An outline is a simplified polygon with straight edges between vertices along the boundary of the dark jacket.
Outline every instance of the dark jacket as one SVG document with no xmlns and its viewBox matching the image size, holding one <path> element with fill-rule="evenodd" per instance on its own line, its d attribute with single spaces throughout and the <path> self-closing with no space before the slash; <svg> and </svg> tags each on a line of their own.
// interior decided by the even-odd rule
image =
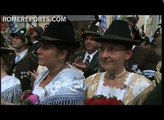
<svg viewBox="0 0 164 120">
<path fill-rule="evenodd" d="M 41 44 L 39 41 L 35 43 L 31 46 L 29 48 L 30 51 L 36 51 L 36 53 L 39 48 L 40 48 Z"/>
<path fill-rule="evenodd" d="M 154 89 L 148 96 L 146 100 L 143 105 L 162 105 L 162 80 Z"/>
<path fill-rule="evenodd" d="M 37 51 L 41 46 L 41 42 L 39 41 L 33 44 L 33 45 L 29 47 L 29 50 L 38 61 L 38 56 Z"/>
<path fill-rule="evenodd" d="M 140 46 L 136 46 L 133 51 L 133 55 L 132 56 L 128 61 L 128 65 L 127 70 L 129 71 L 133 71 L 132 69 L 134 64 L 135 65 L 137 66 L 136 70 L 139 69 L 140 69 L 142 73 L 143 70 L 156 70 L 156 66 L 159 61 L 160 61 L 160 57 L 151 49 L 147 48 L 144 48 Z"/>
<path fill-rule="evenodd" d="M 86 78 L 91 75 L 97 72 L 98 72 L 99 68 L 98 57 L 99 52 L 97 52 L 93 57 L 89 64 L 87 71 L 84 71 L 84 74 L 85 78 Z M 72 56 L 70 61 L 71 63 L 74 62 L 75 58 L 79 57 L 83 58 L 81 59 L 84 60 L 85 54 L 87 52 L 83 51 L 85 52 L 80 52 L 75 54 Z"/>
<path fill-rule="evenodd" d="M 15 53 L 11 54 L 9 60 L 10 58 L 10 62 L 8 74 L 11 75 L 15 75 L 15 77 L 16 77 L 20 80 L 22 88 L 22 91 L 29 89 L 31 89 L 31 85 L 30 74 L 29 76 L 28 71 L 30 71 L 37 70 L 38 64 L 38 62 L 29 51 L 28 51 L 23 59 L 22 59 L 17 63 L 15 65 L 15 57 L 16 57 Z"/>
</svg>

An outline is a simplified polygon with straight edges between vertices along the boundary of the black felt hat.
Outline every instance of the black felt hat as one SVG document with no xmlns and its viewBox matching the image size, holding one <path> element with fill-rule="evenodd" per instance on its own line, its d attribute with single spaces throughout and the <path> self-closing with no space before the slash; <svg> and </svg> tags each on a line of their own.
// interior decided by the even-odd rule
<svg viewBox="0 0 164 120">
<path fill-rule="evenodd" d="M 34 31 L 36 31 L 38 33 L 39 37 L 40 37 L 43 31 L 43 28 L 39 26 L 35 27 L 34 26 Z"/>
<path fill-rule="evenodd" d="M 23 39 L 24 39 L 24 38 L 26 34 L 27 29 L 25 28 L 26 27 L 22 28 L 18 31 L 14 33 L 9 34 L 13 37 L 18 36 Z"/>
<path fill-rule="evenodd" d="M 67 19 L 65 20 L 67 21 L 59 22 L 50 22 L 50 23 L 46 29 L 41 36 L 40 41 L 47 42 L 58 42 L 69 45 L 76 47 L 79 45 L 78 40 L 75 40 L 75 34 L 73 26 L 71 22 Z"/>
<path fill-rule="evenodd" d="M 14 38 L 16 36 L 20 37 L 23 42 L 25 42 L 25 44 L 30 45 L 31 43 L 30 44 L 30 39 L 28 35 L 26 34 L 27 30 L 25 27 L 23 28 L 22 28 L 18 31 L 14 33 L 11 33 L 10 36 L 12 36 Z"/>
<path fill-rule="evenodd" d="M 97 37 L 101 37 L 102 36 L 99 31 L 99 27 L 94 24 L 90 24 L 88 28 L 84 33 L 83 31 L 82 37 L 85 38 L 86 36 L 86 35 L 90 34 L 96 36 Z"/>
<path fill-rule="evenodd" d="M 122 43 L 133 44 L 137 44 L 135 45 L 142 43 L 138 40 L 133 40 L 132 37 L 132 32 L 129 25 L 129 22 L 121 20 L 114 20 L 107 30 L 104 34 L 103 37 L 97 37 L 96 40 L 98 42 L 109 42 Z"/>
</svg>

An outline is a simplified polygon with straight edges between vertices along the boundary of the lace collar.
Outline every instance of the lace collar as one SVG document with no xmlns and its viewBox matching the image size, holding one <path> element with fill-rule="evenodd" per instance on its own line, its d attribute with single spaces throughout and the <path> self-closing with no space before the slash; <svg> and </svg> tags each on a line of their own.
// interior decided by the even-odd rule
<svg viewBox="0 0 164 120">
<path fill-rule="evenodd" d="M 130 81 L 132 76 L 134 73 L 131 73 L 129 72 L 125 80 L 124 84 L 124 88 L 123 89 L 114 87 L 105 86 L 103 85 L 104 83 L 105 72 L 103 72 L 100 77 L 100 79 L 98 87 L 96 94 L 99 95 L 101 94 L 105 96 L 110 97 L 116 96 L 117 99 L 123 100 L 125 93 L 128 88 L 129 84 Z"/>
</svg>

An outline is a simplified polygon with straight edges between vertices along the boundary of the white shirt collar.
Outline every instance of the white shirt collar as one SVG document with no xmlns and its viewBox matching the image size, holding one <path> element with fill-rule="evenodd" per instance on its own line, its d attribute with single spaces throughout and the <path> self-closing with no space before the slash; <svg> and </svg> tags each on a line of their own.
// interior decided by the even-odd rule
<svg viewBox="0 0 164 120">
<path fill-rule="evenodd" d="M 97 49 L 94 53 L 90 54 L 86 51 L 85 56 L 83 62 L 84 62 L 89 54 L 90 58 L 90 60 L 89 61 L 90 63 L 93 57 L 98 51 Z"/>
<path fill-rule="evenodd" d="M 134 49 L 136 46 L 137 45 L 133 45 L 132 48 L 133 51 Z"/>
<path fill-rule="evenodd" d="M 37 43 L 39 41 L 34 41 L 33 44 Z"/>
<path fill-rule="evenodd" d="M 25 50 L 17 54 L 21 57 L 21 60 L 25 55 L 27 53 L 28 49 Z"/>
</svg>

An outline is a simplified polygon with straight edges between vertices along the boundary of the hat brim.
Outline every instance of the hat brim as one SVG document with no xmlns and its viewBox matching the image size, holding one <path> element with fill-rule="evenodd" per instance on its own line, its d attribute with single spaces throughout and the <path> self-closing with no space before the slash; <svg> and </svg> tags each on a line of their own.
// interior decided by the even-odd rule
<svg viewBox="0 0 164 120">
<path fill-rule="evenodd" d="M 3 53 L 6 54 L 16 52 L 14 50 L 9 48 L 3 47 L 2 46 L 0 50 L 2 55 Z"/>
<path fill-rule="evenodd" d="M 112 35 L 107 35 L 103 37 L 99 37 L 95 38 L 95 41 L 99 42 L 112 43 L 125 43 L 135 45 L 139 45 L 142 43 L 138 40 L 135 40 L 123 37 Z"/>
<path fill-rule="evenodd" d="M 66 44 L 72 46 L 70 47 L 78 48 L 79 46 L 80 41 L 78 40 L 68 40 L 58 39 L 47 36 L 41 36 L 41 39 L 40 37 L 39 41 L 44 42 L 48 42 L 57 43 L 61 43 Z"/>
<path fill-rule="evenodd" d="M 82 36 L 83 38 L 87 37 L 85 36 L 89 34 L 91 35 L 95 35 L 97 37 L 102 37 L 102 35 L 100 35 L 100 34 L 93 31 L 87 31 L 83 33 Z"/>
<path fill-rule="evenodd" d="M 25 37 L 17 33 L 11 33 L 10 36 L 12 36 L 14 39 L 15 36 L 19 36 L 21 38 Z"/>
<path fill-rule="evenodd" d="M 145 45 L 149 45 L 156 46 L 156 43 L 148 42 L 146 42 Z"/>
<path fill-rule="evenodd" d="M 10 36 L 15 37 L 15 36 L 20 34 L 15 33 L 11 33 Z"/>
</svg>

